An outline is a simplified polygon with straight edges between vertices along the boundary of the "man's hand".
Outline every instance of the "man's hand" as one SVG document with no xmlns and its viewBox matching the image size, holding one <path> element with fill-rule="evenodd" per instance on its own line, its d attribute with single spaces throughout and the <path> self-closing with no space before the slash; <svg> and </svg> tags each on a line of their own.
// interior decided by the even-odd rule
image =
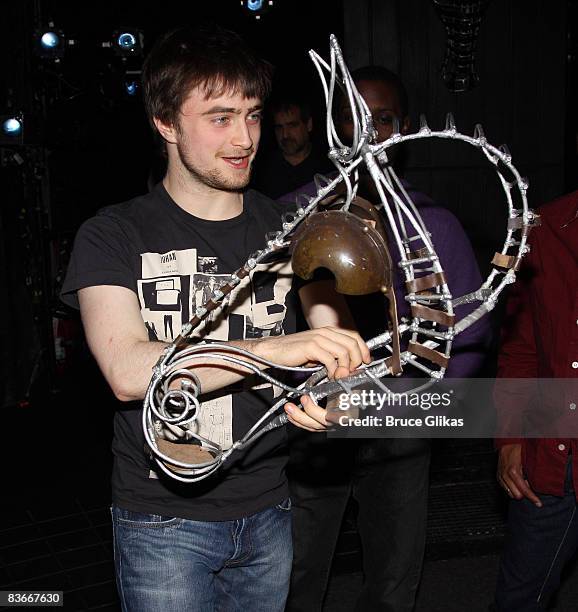
<svg viewBox="0 0 578 612">
<path fill-rule="evenodd" d="M 371 359 L 369 349 L 358 333 L 348 330 L 328 326 L 284 336 L 270 337 L 256 342 L 253 349 L 256 354 L 281 365 L 292 366 L 319 364 L 325 366 L 329 378 L 337 378 L 347 376 L 363 363 L 370 363 Z"/>
<path fill-rule="evenodd" d="M 270 360 L 283 365 L 293 366 L 319 363 L 326 367 L 329 379 L 346 377 L 363 363 L 369 363 L 371 359 L 369 349 L 358 333 L 340 328 L 327 326 L 282 337 L 265 339 L 257 344 L 255 352 Z M 318 406 L 307 396 L 301 396 L 302 411 L 293 403 L 285 404 L 285 411 L 291 423 L 309 431 L 324 431 L 328 424 L 325 417 L 326 410 Z"/>
<path fill-rule="evenodd" d="M 328 423 L 325 416 L 326 410 L 320 407 L 308 396 L 301 396 L 301 404 L 304 410 L 300 410 L 295 404 L 291 403 L 285 404 L 284 408 L 290 422 L 294 425 L 311 432 L 319 432 L 324 431 L 327 427 Z"/>
<path fill-rule="evenodd" d="M 529 485 L 528 481 L 524 478 L 522 466 L 521 454 L 522 444 L 507 444 L 500 448 L 497 472 L 497 480 L 511 498 L 519 500 L 526 498 L 538 507 L 542 507 L 542 503 L 536 495 Z"/>
</svg>

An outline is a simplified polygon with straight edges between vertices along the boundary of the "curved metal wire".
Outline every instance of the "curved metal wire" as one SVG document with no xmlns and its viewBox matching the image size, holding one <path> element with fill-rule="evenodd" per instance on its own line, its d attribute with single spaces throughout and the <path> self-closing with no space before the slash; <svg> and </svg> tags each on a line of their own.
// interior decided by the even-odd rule
<svg viewBox="0 0 578 612">
<path fill-rule="evenodd" d="M 342 181 L 347 190 L 341 210 L 347 211 L 357 191 L 360 165 L 365 165 L 375 185 L 399 255 L 399 266 L 408 286 L 406 299 L 412 309 L 411 321 L 399 325 L 398 334 L 407 336 L 409 348 L 400 355 L 402 367 L 412 367 L 428 375 L 432 383 L 444 376 L 454 338 L 493 308 L 499 295 L 506 285 L 513 282 L 521 259 L 528 250 L 527 236 L 538 217 L 528 207 L 526 193 L 528 185 L 511 162 L 511 156 L 505 147 L 496 148 L 487 142 L 481 126 L 477 125 L 473 137 L 457 132 L 452 114 L 448 115 L 443 130 L 433 131 L 422 116 L 418 132 L 401 135 L 398 125 L 388 140 L 377 144 L 370 111 L 357 89 L 346 66 L 337 39 L 331 35 L 329 64 L 312 50 L 310 56 L 320 76 L 326 102 L 326 128 L 330 157 L 338 172 L 335 179 L 316 176 L 317 196 L 298 196 L 296 215 L 284 217 L 281 230 L 268 237 L 265 247 L 251 256 L 208 301 L 197 309 L 192 320 L 182 328 L 180 335 L 166 349 L 155 367 L 144 401 L 142 423 L 145 440 L 158 467 L 171 478 L 184 482 L 195 482 L 211 475 L 237 450 L 251 444 L 263 434 L 286 423 L 288 418 L 280 411 L 285 402 L 308 394 L 314 401 L 373 382 L 387 391 L 382 379 L 392 373 L 385 359 L 378 359 L 342 380 L 328 380 L 324 368 L 287 367 L 275 364 L 232 345 L 217 342 L 189 344 L 195 329 L 254 268 L 273 253 L 287 246 L 294 231 Z M 393 145 L 428 138 L 461 141 L 480 150 L 496 170 L 508 204 L 508 226 L 499 261 L 509 261 L 506 268 L 495 265 L 479 289 L 464 296 L 453 296 L 444 278 L 444 272 L 426 227 L 415 205 L 392 168 L 387 165 L 387 149 Z M 216 359 L 242 367 L 284 391 L 284 395 L 238 440 L 228 450 L 188 429 L 186 433 L 187 441 L 205 451 L 204 460 L 197 463 L 180 461 L 162 452 L 158 446 L 165 428 L 177 429 L 193 422 L 203 409 L 198 381 L 188 373 L 197 359 Z M 333 115 L 335 87 L 340 87 L 351 109 L 353 120 L 353 141 L 348 147 L 339 139 Z M 263 371 L 266 367 L 310 373 L 309 379 L 296 388 Z M 372 352 L 381 347 L 393 354 L 392 332 L 386 332 L 366 342 Z M 455 305 L 480 302 L 473 312 L 454 324 Z M 443 326 L 424 316 L 424 312 L 438 312 L 445 322 Z M 432 274 L 436 280 L 426 292 L 421 289 Z M 169 384 L 179 379 L 183 381 L 179 388 L 171 389 Z M 414 246 L 423 245 L 417 254 Z"/>
</svg>

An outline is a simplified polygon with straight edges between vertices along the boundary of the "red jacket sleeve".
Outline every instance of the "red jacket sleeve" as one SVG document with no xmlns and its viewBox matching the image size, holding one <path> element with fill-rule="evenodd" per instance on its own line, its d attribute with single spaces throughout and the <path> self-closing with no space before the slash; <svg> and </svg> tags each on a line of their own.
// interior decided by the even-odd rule
<svg viewBox="0 0 578 612">
<path fill-rule="evenodd" d="M 523 429 L 524 415 L 529 406 L 535 390 L 533 380 L 537 378 L 538 370 L 533 307 L 534 302 L 532 298 L 533 280 L 540 271 L 537 264 L 539 260 L 534 250 L 525 259 L 509 298 L 501 338 L 501 347 L 498 359 L 498 368 L 496 384 L 494 390 L 494 401 L 497 413 L 496 447 L 500 448 L 506 444 L 522 442 L 519 436 Z M 510 379 L 529 379 L 516 381 Z"/>
</svg>

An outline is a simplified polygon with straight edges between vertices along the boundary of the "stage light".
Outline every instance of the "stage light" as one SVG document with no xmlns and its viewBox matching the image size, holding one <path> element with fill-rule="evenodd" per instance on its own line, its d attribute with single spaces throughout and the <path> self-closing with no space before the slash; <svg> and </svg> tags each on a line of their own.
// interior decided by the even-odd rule
<svg viewBox="0 0 578 612">
<path fill-rule="evenodd" d="M 141 30 L 133 28 L 123 28 L 114 32 L 113 37 L 112 44 L 108 45 L 104 44 L 103 46 L 112 46 L 116 54 L 123 57 L 138 56 L 142 55 L 144 40 L 144 36 Z"/>
<path fill-rule="evenodd" d="M 2 126 L 2 130 L 5 135 L 10 136 L 18 136 L 22 131 L 22 124 L 21 119 L 15 117 L 11 117 L 3 121 Z"/>
<path fill-rule="evenodd" d="M 262 16 L 272 8 L 274 3 L 273 0 L 241 0 L 240 3 L 243 8 L 253 17 L 257 20 L 260 20 Z"/>
<path fill-rule="evenodd" d="M 53 49 L 57 47 L 60 43 L 60 38 L 58 34 L 54 32 L 46 32 L 41 35 L 40 42 L 41 46 L 46 49 Z"/>
<path fill-rule="evenodd" d="M 138 91 L 138 84 L 135 80 L 131 80 L 129 81 L 125 81 L 125 91 L 127 95 L 132 97 L 136 95 Z"/>
<path fill-rule="evenodd" d="M 34 49 L 37 56 L 59 62 L 65 53 L 66 47 L 75 45 L 75 41 L 67 39 L 61 29 L 55 28 L 54 22 L 50 21 L 45 28 L 36 30 L 34 36 L 35 42 Z"/>
<path fill-rule="evenodd" d="M 17 113 L 19 114 L 0 115 L 0 145 L 19 144 L 23 144 L 24 130 L 24 118 L 22 113 Z"/>
<path fill-rule="evenodd" d="M 124 80 L 122 81 L 124 93 L 127 97 L 131 98 L 135 98 L 139 94 L 141 86 L 141 70 L 126 70 L 124 76 Z"/>
<path fill-rule="evenodd" d="M 125 32 L 120 34 L 117 40 L 117 44 L 124 50 L 131 52 L 133 51 L 137 43 L 136 38 L 133 34 L 129 32 Z"/>
</svg>

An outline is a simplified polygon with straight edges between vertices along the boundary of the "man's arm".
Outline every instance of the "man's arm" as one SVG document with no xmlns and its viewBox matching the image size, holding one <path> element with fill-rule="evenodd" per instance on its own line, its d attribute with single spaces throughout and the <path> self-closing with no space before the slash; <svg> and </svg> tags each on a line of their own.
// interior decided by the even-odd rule
<svg viewBox="0 0 578 612">
<path fill-rule="evenodd" d="M 122 401 L 143 399 L 154 367 L 167 344 L 158 342 L 150 342 L 135 293 L 128 288 L 117 286 L 100 285 L 79 289 L 78 294 L 83 323 L 89 346 L 114 394 Z M 230 344 L 244 348 L 263 358 L 282 365 L 295 366 L 311 363 L 320 363 L 326 367 L 330 377 L 347 375 L 364 361 L 368 362 L 370 358 L 367 347 L 358 334 L 347 330 L 337 330 L 333 326 L 285 336 L 253 340 L 235 341 Z M 204 393 L 230 385 L 250 373 L 247 369 L 217 360 L 195 360 L 190 363 L 199 379 Z"/>
<path fill-rule="evenodd" d="M 423 210 L 426 223 L 432 233 L 432 239 L 446 277 L 448 285 L 454 299 L 478 290 L 483 282 L 470 240 L 458 219 L 448 210 L 436 207 Z M 485 316 L 456 336 L 452 344 L 451 357 L 445 376 L 447 378 L 468 378 L 476 375 L 483 363 L 491 336 L 489 316 Z M 474 303 L 455 307 L 456 322 L 470 314 L 480 304 Z M 429 215 L 435 222 L 428 226 Z"/>
<path fill-rule="evenodd" d="M 356 327 L 352 316 L 344 297 L 335 290 L 335 281 L 332 279 L 315 281 L 303 286 L 299 291 L 299 296 L 305 317 L 309 327 L 313 330 L 329 326 L 337 328 L 341 331 L 347 330 L 354 331 Z M 295 404 L 289 403 L 285 405 L 285 411 L 291 423 L 303 429 L 313 432 L 324 431 L 328 425 L 326 418 L 326 409 L 319 407 L 307 396 L 301 396 L 302 412 Z M 350 373 L 341 368 L 335 377 L 346 376 Z M 368 358 L 367 363 L 370 359 L 368 350 L 367 354 Z"/>
<path fill-rule="evenodd" d="M 356 326 L 344 296 L 336 291 L 334 279 L 316 281 L 303 286 L 299 291 L 299 296 L 305 317 L 310 329 L 314 329 L 326 326 L 332 326 L 344 329 L 356 330 Z"/>
<path fill-rule="evenodd" d="M 514 386 L 510 383 L 500 385 L 500 379 L 523 378 L 537 378 L 537 350 L 533 327 L 532 310 L 530 304 L 530 284 L 529 271 L 531 266 L 529 257 L 522 269 L 508 302 L 501 347 L 498 359 L 498 378 L 494 392 L 494 398 L 498 419 L 498 431 L 521 431 L 524 409 L 529 405 L 532 386 L 522 384 Z M 495 442 L 498 452 L 497 480 L 511 498 L 520 500 L 525 497 L 539 507 L 543 505 L 531 488 L 523 473 L 522 456 L 522 440 L 511 438 L 497 438 Z"/>
</svg>

